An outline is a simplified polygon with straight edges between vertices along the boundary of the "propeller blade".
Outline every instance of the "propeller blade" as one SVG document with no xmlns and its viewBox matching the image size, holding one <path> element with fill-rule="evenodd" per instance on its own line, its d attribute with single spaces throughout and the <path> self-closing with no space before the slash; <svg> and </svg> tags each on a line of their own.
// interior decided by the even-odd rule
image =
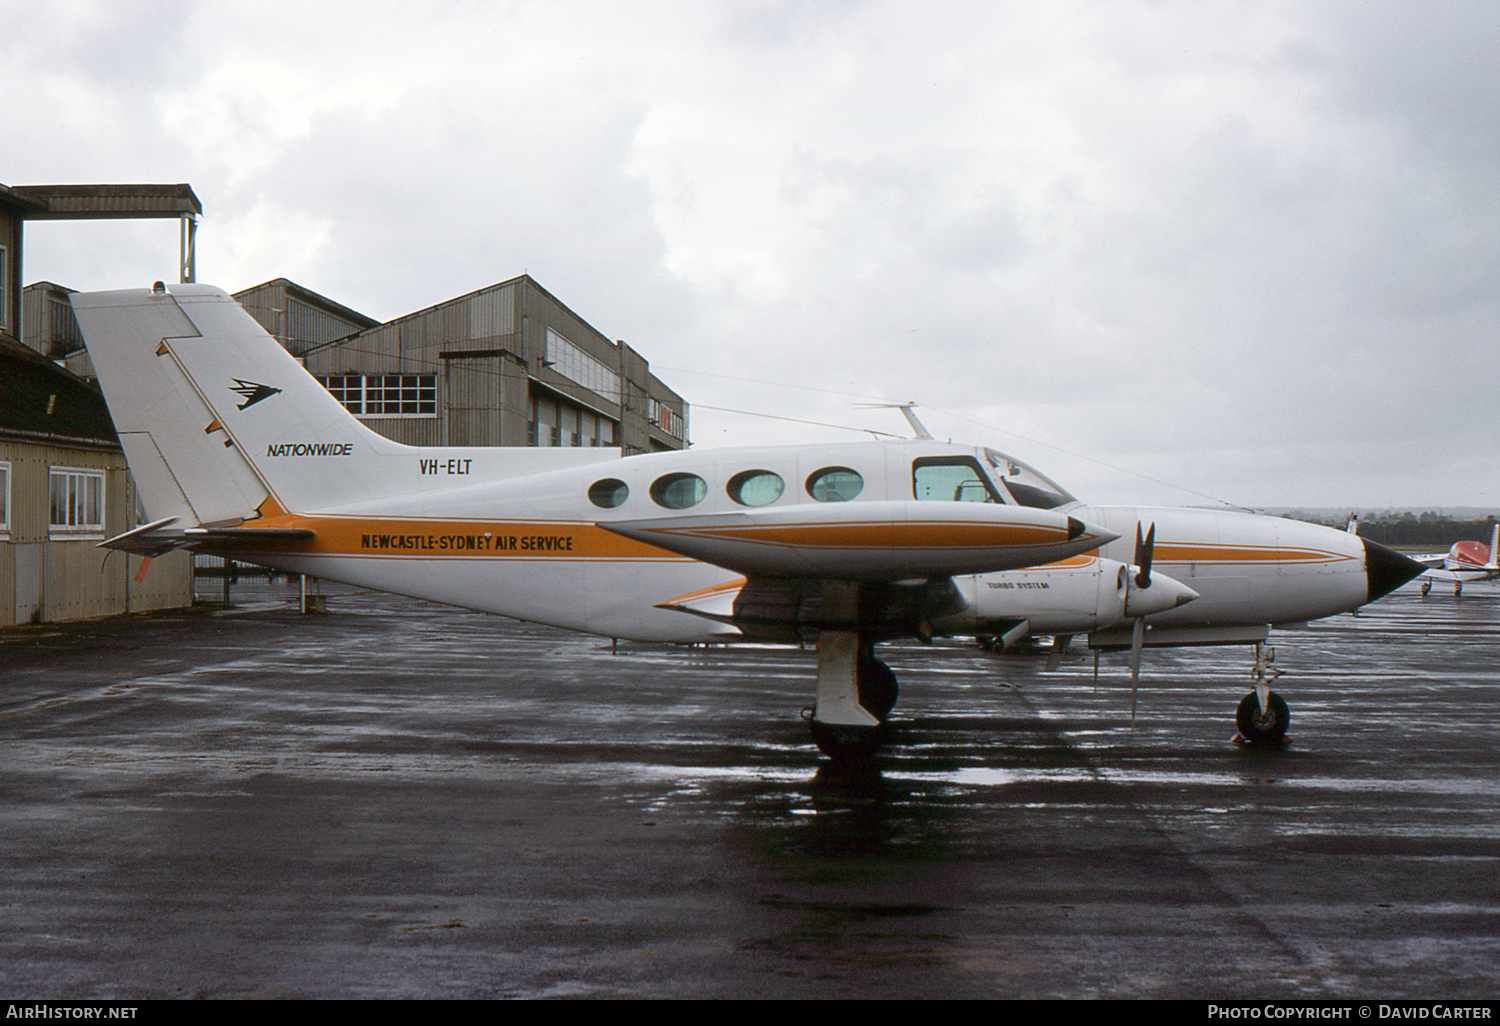
<svg viewBox="0 0 1500 1026">
<path fill-rule="evenodd" d="M 1135 580 L 1137 587 L 1144 589 L 1150 587 L 1151 581 L 1150 574 L 1154 551 L 1154 535 L 1155 527 L 1154 523 L 1149 527 L 1143 538 L 1139 521 L 1137 524 L 1135 561 L 1138 571 Z"/>
<path fill-rule="evenodd" d="M 1051 672 L 1058 669 L 1070 643 L 1072 638 L 1071 634 L 1054 635 L 1046 666 L 1046 671 Z"/>
<path fill-rule="evenodd" d="M 1137 702 L 1137 692 L 1140 664 L 1140 660 L 1145 628 L 1144 617 L 1137 617 L 1133 626 L 1130 662 L 1132 687 L 1131 696 L 1131 726 L 1135 725 Z"/>
</svg>

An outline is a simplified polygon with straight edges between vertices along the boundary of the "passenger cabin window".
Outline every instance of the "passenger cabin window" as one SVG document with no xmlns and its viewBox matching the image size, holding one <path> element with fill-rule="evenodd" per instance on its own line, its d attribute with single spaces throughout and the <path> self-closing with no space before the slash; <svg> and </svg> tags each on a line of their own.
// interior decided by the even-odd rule
<svg viewBox="0 0 1500 1026">
<path fill-rule="evenodd" d="M 969 457 L 932 457 L 915 460 L 913 464 L 913 495 L 919 501 L 957 501 L 991 503 L 999 503 L 1003 501 L 976 461 Z"/>
<path fill-rule="evenodd" d="M 774 502 L 782 496 L 785 487 L 783 479 L 773 472 L 765 470 L 749 470 L 737 474 L 729 480 L 726 486 L 727 495 L 738 504 L 753 507 L 765 506 Z"/>
<path fill-rule="evenodd" d="M 834 502 L 853 500 L 863 489 L 863 478 L 854 470 L 844 467 L 831 467 L 819 470 L 809 477 L 806 483 L 807 492 L 814 500 L 822 502 Z"/>
<path fill-rule="evenodd" d="M 658 478 L 651 486 L 650 493 L 653 500 L 659 505 L 668 509 L 684 509 L 692 507 L 702 501 L 707 493 L 707 485 L 703 478 L 689 473 L 675 473 Z"/>
<path fill-rule="evenodd" d="M 610 509 L 617 508 L 625 502 L 629 494 L 629 489 L 625 482 L 615 479 L 604 479 L 594 483 L 589 489 L 588 498 L 595 505 L 601 508 Z"/>
</svg>

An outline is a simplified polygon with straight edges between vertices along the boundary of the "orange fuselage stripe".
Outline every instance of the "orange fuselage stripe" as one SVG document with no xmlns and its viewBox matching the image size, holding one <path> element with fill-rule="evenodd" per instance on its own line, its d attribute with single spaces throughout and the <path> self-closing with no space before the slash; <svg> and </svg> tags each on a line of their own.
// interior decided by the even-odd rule
<svg viewBox="0 0 1500 1026">
<path fill-rule="evenodd" d="M 1229 546 L 1206 544 L 1200 545 L 1188 544 L 1166 545 L 1158 544 L 1153 558 L 1156 564 L 1211 564 L 1215 565 L 1238 564 L 1260 565 L 1273 564 L 1303 564 L 1352 560 L 1356 556 L 1323 550 L 1266 546 Z"/>
<path fill-rule="evenodd" d="M 274 539 L 216 539 L 209 544 L 217 549 L 328 556 L 426 558 L 640 560 L 685 560 L 686 558 L 583 522 L 471 521 L 377 518 L 311 517 L 292 513 L 254 521 L 246 528 L 298 528 L 313 531 L 313 538 L 297 541 Z"/>
<path fill-rule="evenodd" d="M 703 528 L 646 528 L 647 532 L 669 537 L 688 537 L 717 541 L 825 549 L 895 548 L 935 549 L 949 548 L 962 549 L 1053 544 L 1068 540 L 1065 530 L 1045 526 L 931 521 L 888 521 L 876 523 L 816 523 L 734 526 Z"/>
</svg>

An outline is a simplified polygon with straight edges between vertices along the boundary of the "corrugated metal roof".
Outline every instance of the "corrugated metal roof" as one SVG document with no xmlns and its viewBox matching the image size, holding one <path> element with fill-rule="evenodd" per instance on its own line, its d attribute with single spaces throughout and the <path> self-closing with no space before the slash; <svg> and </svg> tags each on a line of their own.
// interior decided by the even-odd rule
<svg viewBox="0 0 1500 1026">
<path fill-rule="evenodd" d="M 26 197 L 17 193 L 17 191 L 0 184 L 0 205 L 15 210 L 21 211 L 23 216 L 35 211 L 43 211 L 47 208 L 44 202 Z"/>
<path fill-rule="evenodd" d="M 8 190 L 16 196 L 43 206 L 40 210 L 26 210 L 22 216 L 29 220 L 139 218 L 174 218 L 187 215 L 202 216 L 202 205 L 188 183 L 172 184 L 119 184 L 15 186 Z"/>
</svg>

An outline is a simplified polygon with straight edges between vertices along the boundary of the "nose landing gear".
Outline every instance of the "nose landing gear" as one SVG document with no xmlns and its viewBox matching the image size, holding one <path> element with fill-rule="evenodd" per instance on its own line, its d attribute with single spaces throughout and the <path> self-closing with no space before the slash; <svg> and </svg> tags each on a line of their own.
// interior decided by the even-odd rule
<svg viewBox="0 0 1500 1026">
<path fill-rule="evenodd" d="M 1274 660 L 1274 648 L 1257 643 L 1255 664 L 1251 674 L 1256 687 L 1242 699 L 1236 711 L 1237 740 L 1252 744 L 1264 745 L 1283 744 L 1290 717 L 1288 705 L 1281 696 L 1270 689 L 1270 683 L 1283 673 L 1271 665 Z"/>
</svg>

